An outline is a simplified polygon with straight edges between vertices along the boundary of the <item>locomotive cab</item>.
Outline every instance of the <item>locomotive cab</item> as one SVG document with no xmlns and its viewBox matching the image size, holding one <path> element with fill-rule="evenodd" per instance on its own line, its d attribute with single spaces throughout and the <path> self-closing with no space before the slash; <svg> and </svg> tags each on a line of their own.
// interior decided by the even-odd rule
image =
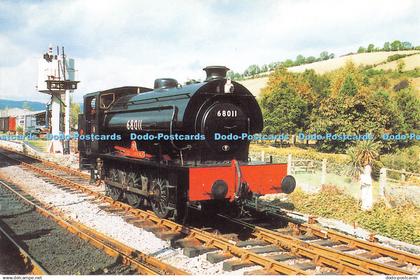
<svg viewBox="0 0 420 280">
<path fill-rule="evenodd" d="M 94 136 L 104 133 L 103 127 L 100 122 L 103 118 L 106 111 L 120 98 L 126 96 L 131 96 L 152 90 L 153 89 L 142 87 L 121 87 L 103 91 L 86 94 L 84 98 L 83 114 L 79 114 L 78 119 L 78 128 L 79 136 L 78 140 L 79 160 L 79 165 L 80 169 L 94 169 L 96 160 L 99 154 L 103 152 L 100 141 L 97 140 Z"/>
</svg>

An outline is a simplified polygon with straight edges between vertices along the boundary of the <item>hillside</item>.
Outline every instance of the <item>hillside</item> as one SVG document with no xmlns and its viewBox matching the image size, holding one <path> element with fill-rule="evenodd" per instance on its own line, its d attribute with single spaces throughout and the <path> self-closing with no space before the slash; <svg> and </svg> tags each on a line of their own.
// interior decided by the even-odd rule
<svg viewBox="0 0 420 280">
<path fill-rule="evenodd" d="M 388 70 L 396 69 L 398 60 L 390 62 L 386 62 L 388 57 L 395 54 L 408 54 L 419 53 L 415 55 L 399 59 L 404 61 L 405 66 L 404 71 L 412 70 L 417 67 L 420 67 L 420 53 L 418 50 L 412 50 L 410 51 L 399 51 L 383 52 L 361 53 L 345 56 L 335 58 L 323 61 L 316 62 L 309 64 L 300 65 L 300 66 L 289 67 L 288 70 L 292 72 L 302 72 L 308 69 L 312 69 L 319 74 L 321 74 L 338 69 L 346 64 L 346 62 L 350 60 L 357 65 L 372 65 L 382 63 L 374 68 Z M 261 77 L 259 78 L 250 79 L 239 81 L 239 82 L 249 89 L 257 97 L 260 95 L 261 91 L 266 85 L 268 81 L 268 77 Z M 419 88 L 420 79 L 416 78 L 412 80 L 416 88 Z"/>
<path fill-rule="evenodd" d="M 404 66 L 403 70 L 406 71 L 414 70 L 416 67 L 420 67 L 420 53 L 418 54 L 407 57 L 402 58 L 398 60 L 389 62 L 377 66 L 373 69 L 392 70 L 393 70 L 397 68 L 397 61 L 403 61 L 405 66 Z"/>
<path fill-rule="evenodd" d="M 406 54 L 419 53 L 419 50 L 413 50 L 409 51 L 405 51 L 383 52 L 360 53 L 347 56 L 343 56 L 332 59 L 327 60 L 288 68 L 289 71 L 294 72 L 302 72 L 307 69 L 311 69 L 315 70 L 318 74 L 322 74 L 327 72 L 332 71 L 343 66 L 350 60 L 357 65 L 371 65 L 380 63 L 385 61 L 390 56 L 396 54 Z M 406 58 L 408 59 L 412 59 L 412 56 Z"/>
<path fill-rule="evenodd" d="M 257 97 L 260 95 L 261 91 L 266 85 L 268 81 L 268 77 L 263 77 L 259 78 L 244 80 L 239 81 L 239 83 L 240 83 L 250 90 L 253 95 Z"/>
<path fill-rule="evenodd" d="M 35 111 L 45 110 L 45 104 L 40 102 L 26 101 L 19 101 L 3 99 L 0 99 L 0 110 L 2 110 L 6 108 L 19 108 L 23 109 L 24 103 L 26 102 L 30 109 L 30 110 Z"/>
</svg>

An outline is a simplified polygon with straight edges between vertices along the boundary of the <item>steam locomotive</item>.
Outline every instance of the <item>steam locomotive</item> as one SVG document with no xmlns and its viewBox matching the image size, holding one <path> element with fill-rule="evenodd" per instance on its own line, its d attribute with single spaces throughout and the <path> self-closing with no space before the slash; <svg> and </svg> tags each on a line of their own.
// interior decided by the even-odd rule
<svg viewBox="0 0 420 280">
<path fill-rule="evenodd" d="M 202 208 L 211 205 L 219 207 L 235 207 L 243 201 L 262 195 L 281 192 L 290 193 L 294 190 L 296 183 L 293 177 L 287 175 L 287 165 L 261 162 L 256 163 L 248 161 L 248 155 L 250 140 L 246 137 L 235 140 L 223 136 L 235 136 L 253 135 L 262 131 L 263 121 L 261 110 L 254 96 L 242 85 L 226 78 L 226 74 L 229 69 L 223 66 L 212 66 L 204 68 L 207 76 L 204 82 L 190 84 L 182 86 L 173 78 L 155 79 L 154 88 L 136 87 L 120 87 L 91 93 L 84 96 L 84 113 L 79 115 L 79 139 L 78 144 L 81 169 L 90 169 L 93 178 L 105 181 L 106 194 L 116 200 L 124 200 L 134 207 L 150 207 L 160 217 L 165 218 L 178 219 L 184 216 L 188 207 Z"/>
</svg>

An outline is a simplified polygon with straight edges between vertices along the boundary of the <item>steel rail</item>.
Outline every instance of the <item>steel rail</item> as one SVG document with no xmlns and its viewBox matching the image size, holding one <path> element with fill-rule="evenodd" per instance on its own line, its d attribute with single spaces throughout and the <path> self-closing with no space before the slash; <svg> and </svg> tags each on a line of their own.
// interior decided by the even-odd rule
<svg viewBox="0 0 420 280">
<path fill-rule="evenodd" d="M 317 245 L 308 243 L 298 239 L 271 230 L 256 226 L 240 220 L 228 217 L 223 215 L 218 215 L 227 220 L 246 227 L 253 229 L 252 235 L 259 239 L 280 247 L 290 250 L 294 255 L 311 259 L 315 264 L 328 267 L 332 267 L 342 274 L 357 275 L 365 275 L 378 274 L 375 272 L 371 271 L 357 263 L 352 263 L 346 262 L 329 252 L 327 248 Z"/>
<path fill-rule="evenodd" d="M 317 216 L 309 216 L 306 218 L 304 217 L 308 215 L 286 209 L 278 208 L 278 210 L 284 212 L 289 215 L 301 216 L 303 219 L 307 219 L 309 221 L 300 223 L 294 221 L 293 218 L 286 217 L 296 232 L 306 232 L 321 238 L 328 238 L 332 240 L 341 242 L 352 248 L 356 248 L 366 250 L 374 254 L 379 254 L 383 256 L 390 257 L 395 260 L 402 262 L 406 262 L 415 265 L 420 266 L 420 256 L 404 251 L 385 246 L 383 246 L 379 243 L 358 238 L 351 235 L 342 233 L 332 229 L 322 227 L 317 224 Z M 373 234 L 370 238 L 375 239 Z"/>
<path fill-rule="evenodd" d="M 78 176 L 88 180 L 90 179 L 90 175 L 70 167 L 63 166 L 51 161 L 43 159 L 37 156 L 21 153 L 23 152 L 16 151 L 12 149 L 4 147 L 0 147 L 0 149 L 26 157 L 31 159 L 36 160 L 43 164 L 48 166 L 49 167 L 63 171 L 75 176 Z"/>
<path fill-rule="evenodd" d="M 298 253 L 314 260 L 316 260 L 328 266 L 333 266 L 346 272 L 353 274 L 360 274 L 367 270 L 375 273 L 379 273 L 391 275 L 408 275 L 413 273 L 403 269 L 380 263 L 367 259 L 336 250 L 335 249 L 303 241 L 291 236 L 283 234 L 263 228 L 256 227 L 253 234 L 260 239 L 271 242 L 282 247 L 291 248 Z"/>
<path fill-rule="evenodd" d="M 131 266 L 136 269 L 139 273 L 147 275 L 159 275 L 163 274 L 178 275 L 186 275 L 187 273 L 169 265 L 165 264 L 154 258 L 138 251 L 134 250 L 111 238 L 107 237 L 92 229 L 73 221 L 65 220 L 60 216 L 49 211 L 37 204 L 29 200 L 8 185 L 4 182 L 0 181 L 1 185 L 16 196 L 26 204 L 32 206 L 39 213 L 46 217 L 51 219 L 59 225 L 82 239 L 113 257 L 120 257 L 123 264 Z M 0 176 L 0 179 L 4 180 L 5 179 Z"/>
<path fill-rule="evenodd" d="M 228 217 L 223 215 L 218 215 L 228 220 L 244 226 L 253 229 L 253 235 L 257 238 L 278 246 L 289 249 L 296 254 L 302 256 L 309 258 L 319 263 L 329 266 L 335 267 L 345 273 L 354 274 L 371 274 L 370 271 L 374 274 L 379 273 L 391 275 L 412 275 L 413 273 L 404 269 L 377 262 L 372 260 L 343 252 L 336 250 L 335 249 L 304 241 L 290 235 L 283 234 L 277 231 L 272 230 L 257 226 L 251 224 L 240 220 Z M 328 238 L 328 236 L 319 234 L 318 237 L 324 238 Z M 313 225 L 307 225 L 312 227 Z"/>
<path fill-rule="evenodd" d="M 20 254 L 22 259 L 24 262 L 27 269 L 30 269 L 30 274 L 35 275 L 47 275 L 49 274 L 36 260 L 32 258 L 32 256 L 17 243 L 0 225 L 0 234 L 2 235 L 7 239 L 16 247 Z"/>
<path fill-rule="evenodd" d="M 323 238 L 328 238 L 335 241 L 339 241 L 348 244 L 348 246 L 367 250 L 373 253 L 379 254 L 384 256 L 388 256 L 401 262 L 407 262 L 415 265 L 420 266 L 420 257 L 411 253 L 394 249 L 389 247 L 382 246 L 378 243 L 367 241 L 362 239 L 358 239 L 352 236 L 346 235 L 335 230 L 322 228 L 314 224 L 309 224 L 305 223 L 305 224 L 296 225 L 298 229 L 307 232 L 309 232 L 316 236 Z"/>
</svg>

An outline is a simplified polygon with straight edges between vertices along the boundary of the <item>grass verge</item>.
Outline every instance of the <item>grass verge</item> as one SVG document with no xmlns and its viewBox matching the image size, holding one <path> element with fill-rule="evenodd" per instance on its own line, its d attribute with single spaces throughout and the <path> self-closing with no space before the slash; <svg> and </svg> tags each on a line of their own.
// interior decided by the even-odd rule
<svg viewBox="0 0 420 280">
<path fill-rule="evenodd" d="M 289 197 L 289 201 L 294 204 L 296 210 L 305 213 L 328 218 L 338 219 L 350 224 L 355 222 L 361 227 L 382 235 L 416 245 L 420 245 L 420 209 L 411 204 L 400 205 L 395 208 L 387 208 L 385 204 L 381 202 L 374 205 L 372 211 L 368 212 L 361 211 L 358 201 L 352 197 L 343 193 L 342 191 L 333 186 L 324 186 L 320 192 L 316 194 L 306 194 L 299 189 L 295 190 Z"/>
</svg>

